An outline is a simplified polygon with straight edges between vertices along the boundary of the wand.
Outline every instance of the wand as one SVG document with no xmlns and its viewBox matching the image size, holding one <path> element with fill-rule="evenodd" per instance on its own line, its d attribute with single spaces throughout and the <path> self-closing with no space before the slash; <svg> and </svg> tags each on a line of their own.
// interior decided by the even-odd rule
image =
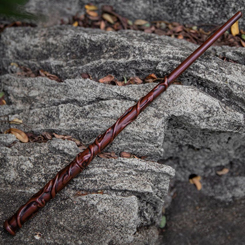
<svg viewBox="0 0 245 245">
<path fill-rule="evenodd" d="M 93 143 L 89 145 L 87 149 L 77 155 L 75 159 L 67 166 L 58 172 L 56 176 L 47 183 L 39 192 L 32 196 L 28 202 L 19 208 L 17 212 L 12 217 L 5 221 L 4 227 L 10 234 L 15 235 L 17 230 L 30 218 L 51 199 L 55 197 L 56 193 L 63 189 L 66 185 L 82 171 L 85 169 L 95 156 L 103 150 L 107 145 L 111 143 L 118 134 L 128 125 L 137 118 L 138 115 L 155 99 L 171 85 L 178 76 L 183 72 L 201 55 L 233 24 L 242 16 L 242 12 L 238 12 L 198 48 L 168 76 L 154 88 L 144 97 L 139 100 L 135 105 L 131 107 L 103 134 L 98 136 Z"/>
</svg>

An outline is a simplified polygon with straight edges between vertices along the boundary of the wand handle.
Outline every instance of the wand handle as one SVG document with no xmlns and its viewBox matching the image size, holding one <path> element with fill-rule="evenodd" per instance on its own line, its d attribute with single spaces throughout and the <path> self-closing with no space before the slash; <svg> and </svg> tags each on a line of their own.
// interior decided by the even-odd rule
<svg viewBox="0 0 245 245">
<path fill-rule="evenodd" d="M 169 85 L 209 47 L 238 19 L 243 15 L 239 12 L 235 15 L 206 41 L 177 68 L 173 72 L 154 88 L 144 97 L 139 100 L 136 105 L 131 107 L 117 120 L 115 124 L 108 129 L 103 135 L 98 136 L 92 144 L 82 152 L 78 154 L 74 160 L 67 166 L 63 169 L 59 171 L 57 175 L 44 186 L 39 192 L 32 196 L 28 202 L 19 208 L 17 212 L 12 217 L 5 221 L 4 227 L 10 234 L 15 235 L 17 230 L 41 208 L 45 206 L 46 202 L 55 197 L 56 193 L 63 189 L 69 182 L 71 180 L 87 167 L 94 157 L 113 141 L 116 136 L 128 125 L 137 118 L 138 115 L 155 99 L 163 92 L 166 90 Z"/>
</svg>

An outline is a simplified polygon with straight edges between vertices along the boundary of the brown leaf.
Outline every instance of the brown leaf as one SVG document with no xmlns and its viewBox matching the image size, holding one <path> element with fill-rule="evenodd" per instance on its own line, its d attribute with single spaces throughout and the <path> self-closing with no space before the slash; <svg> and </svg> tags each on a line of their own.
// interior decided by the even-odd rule
<svg viewBox="0 0 245 245">
<path fill-rule="evenodd" d="M 6 100 L 5 102 L 4 97 L 3 97 L 1 98 L 0 99 L 0 105 L 6 105 Z"/>
<path fill-rule="evenodd" d="M 130 153 L 126 152 L 121 152 L 120 155 L 120 157 L 127 158 L 131 158 L 134 156 Z"/>
<path fill-rule="evenodd" d="M 156 34 L 160 36 L 165 35 L 165 32 L 163 30 L 159 29 L 155 29 L 154 33 L 155 31 L 155 35 Z"/>
<path fill-rule="evenodd" d="M 111 27 L 107 27 L 106 30 L 107 31 L 113 31 L 115 30 Z"/>
<path fill-rule="evenodd" d="M 228 173 L 229 171 L 229 169 L 228 168 L 224 168 L 220 171 L 216 171 L 216 174 L 219 175 L 224 175 Z"/>
<path fill-rule="evenodd" d="M 20 141 L 24 143 L 28 142 L 28 138 L 26 134 L 21 130 L 14 128 L 9 128 L 8 130 L 3 133 L 10 133 L 16 136 L 16 138 L 20 140 Z"/>
<path fill-rule="evenodd" d="M 77 146 L 80 146 L 81 142 L 78 140 L 74 138 L 72 138 L 68 139 L 75 142 Z"/>
<path fill-rule="evenodd" d="M 101 30 L 105 30 L 105 25 L 106 27 L 105 21 L 102 20 L 100 23 L 100 28 Z"/>
<path fill-rule="evenodd" d="M 236 21 L 231 27 L 231 32 L 233 36 L 235 36 L 239 34 L 239 28 L 238 21 Z"/>
<path fill-rule="evenodd" d="M 125 82 L 122 82 L 117 80 L 115 81 L 116 85 L 120 86 L 124 86 L 125 84 Z"/>
<path fill-rule="evenodd" d="M 78 25 L 78 21 L 75 21 L 73 24 L 74 27 L 77 27 Z"/>
<path fill-rule="evenodd" d="M 56 137 L 55 138 L 66 140 L 64 139 L 71 139 L 72 137 L 73 136 L 59 135 L 55 133 L 52 134 Z"/>
<path fill-rule="evenodd" d="M 152 73 L 153 74 L 150 74 L 146 77 L 145 77 L 144 81 L 147 83 L 151 83 L 155 81 L 153 80 L 157 79 L 157 76 L 156 75 Z"/>
<path fill-rule="evenodd" d="M 180 25 L 173 28 L 174 33 L 175 32 L 179 32 L 183 31 L 183 26 Z"/>
<path fill-rule="evenodd" d="M 94 17 L 98 17 L 98 13 L 94 11 L 86 10 L 86 13 L 91 16 Z"/>
<path fill-rule="evenodd" d="M 100 83 L 104 83 L 107 84 L 114 80 L 114 76 L 112 75 L 107 75 L 107 76 L 100 79 L 99 80 Z"/>
<path fill-rule="evenodd" d="M 240 41 L 243 47 L 245 47 L 245 41 L 241 40 Z"/>
<path fill-rule="evenodd" d="M 115 153 L 116 152 L 103 152 L 105 153 L 101 153 L 97 155 L 101 158 L 110 159 L 110 158 L 117 159 L 118 158 Z"/>
<path fill-rule="evenodd" d="M 136 76 L 137 77 L 132 77 L 128 80 L 127 84 L 142 84 L 143 82 L 140 78 Z"/>
<path fill-rule="evenodd" d="M 97 6 L 90 4 L 92 5 L 87 4 L 86 6 L 85 4 L 85 9 L 91 11 L 97 10 L 99 8 Z"/>
<path fill-rule="evenodd" d="M 39 72 L 41 76 L 46 77 L 52 80 L 54 80 L 58 82 L 62 82 L 62 80 L 55 75 L 51 74 L 48 72 L 41 69 L 40 68 Z"/>
<path fill-rule="evenodd" d="M 142 26 L 140 25 L 144 25 L 149 22 L 146 21 L 141 19 L 140 19 L 137 20 L 133 23 L 136 25 Z"/>
<path fill-rule="evenodd" d="M 46 139 L 51 140 L 53 138 L 51 134 L 52 133 L 44 132 L 42 134 Z"/>
<path fill-rule="evenodd" d="M 23 123 L 22 120 L 21 120 L 17 118 L 14 119 L 9 122 L 12 124 L 22 124 Z"/>
<path fill-rule="evenodd" d="M 180 36 L 179 34 L 177 38 L 179 39 L 183 39 L 184 38 L 183 35 L 180 34 Z"/>
<path fill-rule="evenodd" d="M 91 78 L 90 74 L 86 73 L 82 73 L 81 75 L 83 79 L 88 79 L 92 80 L 92 76 Z"/>
<path fill-rule="evenodd" d="M 106 13 L 105 12 L 102 16 L 102 18 L 109 22 L 109 23 L 114 24 L 114 20 L 113 20 L 112 16 Z"/>
<path fill-rule="evenodd" d="M 197 190 L 201 190 L 202 186 L 200 182 L 201 178 L 200 176 L 196 176 L 194 177 L 190 179 L 189 178 L 189 182 L 192 184 L 195 184 L 197 189 Z"/>
</svg>

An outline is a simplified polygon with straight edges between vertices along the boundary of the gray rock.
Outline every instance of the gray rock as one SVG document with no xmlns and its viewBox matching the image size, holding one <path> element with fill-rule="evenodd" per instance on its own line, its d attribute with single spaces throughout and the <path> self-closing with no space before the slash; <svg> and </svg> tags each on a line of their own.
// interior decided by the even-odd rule
<svg viewBox="0 0 245 245">
<path fill-rule="evenodd" d="M 142 241 L 143 237 L 152 241 L 156 240 L 158 236 L 153 227 L 138 233 L 137 229 L 141 227 L 158 224 L 164 200 L 168 190 L 169 178 L 174 177 L 174 171 L 171 167 L 152 162 L 135 159 L 102 159 L 97 157 L 89 167 L 68 185 L 44 210 L 39 212 L 35 218 L 25 224 L 24 228 L 13 238 L 2 232 L 2 240 L 5 244 L 9 243 L 13 244 L 29 242 L 35 244 L 41 241 L 42 243 L 61 244 L 66 240 L 71 244 L 93 244 L 97 243 L 106 244 L 110 242 L 114 244 L 126 244 L 133 242 Z M 0 218 L 2 221 L 12 214 L 17 207 L 27 201 L 28 197 L 36 192 L 63 167 L 71 161 L 79 151 L 75 143 L 70 141 L 55 139 L 46 143 L 19 143 L 10 148 L 11 151 L 7 153 L 1 152 L 1 158 L 0 169 L 2 173 L 0 180 L 1 200 Z M 42 235 L 40 241 L 35 241 L 35 235 L 39 231 Z M 87 195 L 81 195 L 80 192 L 87 192 Z M 148 236 L 154 234 L 154 238 Z"/>
<path fill-rule="evenodd" d="M 143 78 L 150 73 L 156 73 L 159 77 L 169 73 L 197 47 L 185 41 L 130 31 L 113 33 L 109 33 L 97 30 L 60 26 L 50 28 L 30 28 L 6 29 L 1 36 L 0 45 L 0 68 L 3 73 L 8 73 L 11 62 L 30 67 L 34 70 L 43 69 L 60 77 L 65 81 L 61 84 L 43 77 L 31 78 L 21 78 L 11 74 L 0 75 L 0 80 L 7 95 L 8 105 L 1 107 L 0 116 L 8 115 L 10 119 L 17 118 L 22 119 L 25 125 L 17 125 L 21 130 L 41 133 L 45 131 L 72 136 L 87 144 L 109 127 L 127 109 L 154 87 L 154 84 L 135 85 L 123 87 L 109 86 L 86 79 L 81 79 L 80 73 L 87 72 L 97 79 L 109 74 L 115 75 L 118 79 L 137 75 Z M 177 181 L 187 181 L 190 174 L 202 175 L 202 192 L 206 195 L 223 201 L 244 198 L 244 141 L 245 136 L 244 125 L 245 96 L 244 74 L 244 49 L 225 47 L 220 48 L 214 47 L 201 56 L 178 80 L 184 85 L 173 85 L 144 111 L 137 120 L 127 127 L 106 150 L 115 152 L 128 151 L 139 156 L 147 156 L 151 160 L 158 160 L 175 168 Z M 103 160 L 104 164 L 97 167 L 96 162 L 83 173 L 98 190 L 105 188 L 108 199 L 101 200 L 102 203 L 118 203 L 123 196 L 125 205 L 132 207 L 130 214 L 134 222 L 128 222 L 125 232 L 125 241 L 144 241 L 151 234 L 155 234 L 155 228 L 142 229 L 134 235 L 126 230 L 153 224 L 159 216 L 164 198 L 161 194 L 167 191 L 156 179 L 160 178 L 165 187 L 167 179 L 156 177 L 154 168 L 147 173 L 135 171 L 142 165 L 133 166 L 136 162 L 120 160 Z M 13 148 L 2 147 L 5 161 L 0 164 L 10 170 L 0 184 L 19 192 L 13 188 L 15 182 L 21 190 L 33 192 L 25 178 L 31 175 L 33 185 L 44 183 L 60 168 L 64 158 L 74 156 L 77 150 L 72 151 L 70 147 L 77 147 L 71 142 L 69 148 L 63 148 L 61 141 L 53 140 L 40 150 L 35 146 L 42 156 L 33 154 L 33 145 L 29 149 L 29 157 Z M 216 176 L 216 171 L 223 167 L 229 167 L 231 174 L 212 183 L 207 179 Z M 122 167 L 130 166 L 131 172 L 125 171 L 123 175 L 124 181 L 118 183 L 116 177 Z M 70 200 L 60 195 L 61 209 L 68 209 Z M 29 167 L 39 161 L 44 167 L 40 172 L 34 169 L 28 172 Z M 84 190 L 91 190 L 89 182 L 84 183 L 75 180 L 76 185 Z M 226 56 L 236 61 L 236 64 L 220 60 L 219 55 Z M 56 148 L 56 159 L 49 157 L 47 150 L 53 152 Z M 50 241 L 55 242 L 60 231 L 52 230 L 55 234 Z M 108 243 L 107 234 L 97 241 Z M 16 208 L 28 198 L 26 193 L 25 200 L 21 197 Z M 13 195 L 7 194 L 6 200 L 14 200 Z M 74 189 L 74 192 L 67 191 L 67 196 L 82 189 Z M 135 210 L 142 210 L 135 220 Z M 110 219 L 108 214 L 107 223 L 115 224 Z M 111 231 L 118 235 L 115 226 Z M 72 233 L 67 232 L 66 235 L 68 240 Z M 90 234 L 94 233 L 89 223 Z M 157 186 L 154 190 L 149 182 Z M 84 197 L 78 197 L 82 204 Z M 106 177 L 99 175 L 102 170 Z M 119 227 L 126 222 L 121 220 Z M 117 235 L 113 241 L 120 240 Z M 19 148 L 26 144 L 17 144 Z M 113 174 L 109 175 L 109 170 L 113 170 Z M 99 201 L 94 199 L 90 203 Z M 151 174 L 155 180 L 150 179 Z M 100 216 L 99 221 L 105 216 Z M 6 165 L 6 161 L 12 163 Z M 137 182 L 137 178 L 143 181 Z M 40 187 L 32 187 L 36 190 Z M 53 229 L 48 226 L 47 230 Z"/>
<path fill-rule="evenodd" d="M 240 11 L 244 12 L 245 8 L 245 4 L 244 0 L 232 1 L 221 1 L 195 0 L 174 1 L 160 0 L 149 1 L 141 0 L 133 1 L 103 0 L 105 1 L 94 0 L 93 3 L 100 8 L 103 5 L 112 5 L 117 13 L 132 20 L 141 19 L 145 19 L 149 21 L 155 21 L 160 20 L 180 22 L 181 23 L 197 25 L 198 24 L 213 24 L 219 25 L 227 21 L 233 15 L 237 12 Z M 44 0 L 31 0 L 27 3 L 26 8 L 29 12 L 37 14 L 43 13 L 42 14 L 48 17 L 47 23 L 50 25 L 58 23 L 61 18 L 71 15 L 75 15 L 77 11 L 84 10 L 84 5 L 89 2 L 84 0 L 58 1 L 60 2 Z M 240 21 L 240 27 L 245 28 L 245 22 L 243 17 Z"/>
</svg>

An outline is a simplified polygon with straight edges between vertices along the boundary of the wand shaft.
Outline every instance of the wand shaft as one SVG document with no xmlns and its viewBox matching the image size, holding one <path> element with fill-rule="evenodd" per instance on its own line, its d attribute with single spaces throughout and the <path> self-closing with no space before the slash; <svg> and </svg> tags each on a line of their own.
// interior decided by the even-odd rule
<svg viewBox="0 0 245 245">
<path fill-rule="evenodd" d="M 136 105 L 131 107 L 117 120 L 115 124 L 111 127 L 102 135 L 98 136 L 92 144 L 82 152 L 78 154 L 74 160 L 66 167 L 58 172 L 56 176 L 45 185 L 39 192 L 32 196 L 28 202 L 19 208 L 17 212 L 4 223 L 4 227 L 10 234 L 15 235 L 16 231 L 30 218 L 51 199 L 55 197 L 56 193 L 63 189 L 69 182 L 88 166 L 88 165 L 96 155 L 104 149 L 107 145 L 111 143 L 118 134 L 128 125 L 137 118 L 138 115 L 155 99 L 163 92 L 164 92 L 171 83 L 184 71 L 204 52 L 234 23 L 242 16 L 242 12 L 238 12 L 206 41 L 192 54 L 181 64 L 173 72 L 154 88 L 144 97 L 139 100 Z"/>
</svg>

